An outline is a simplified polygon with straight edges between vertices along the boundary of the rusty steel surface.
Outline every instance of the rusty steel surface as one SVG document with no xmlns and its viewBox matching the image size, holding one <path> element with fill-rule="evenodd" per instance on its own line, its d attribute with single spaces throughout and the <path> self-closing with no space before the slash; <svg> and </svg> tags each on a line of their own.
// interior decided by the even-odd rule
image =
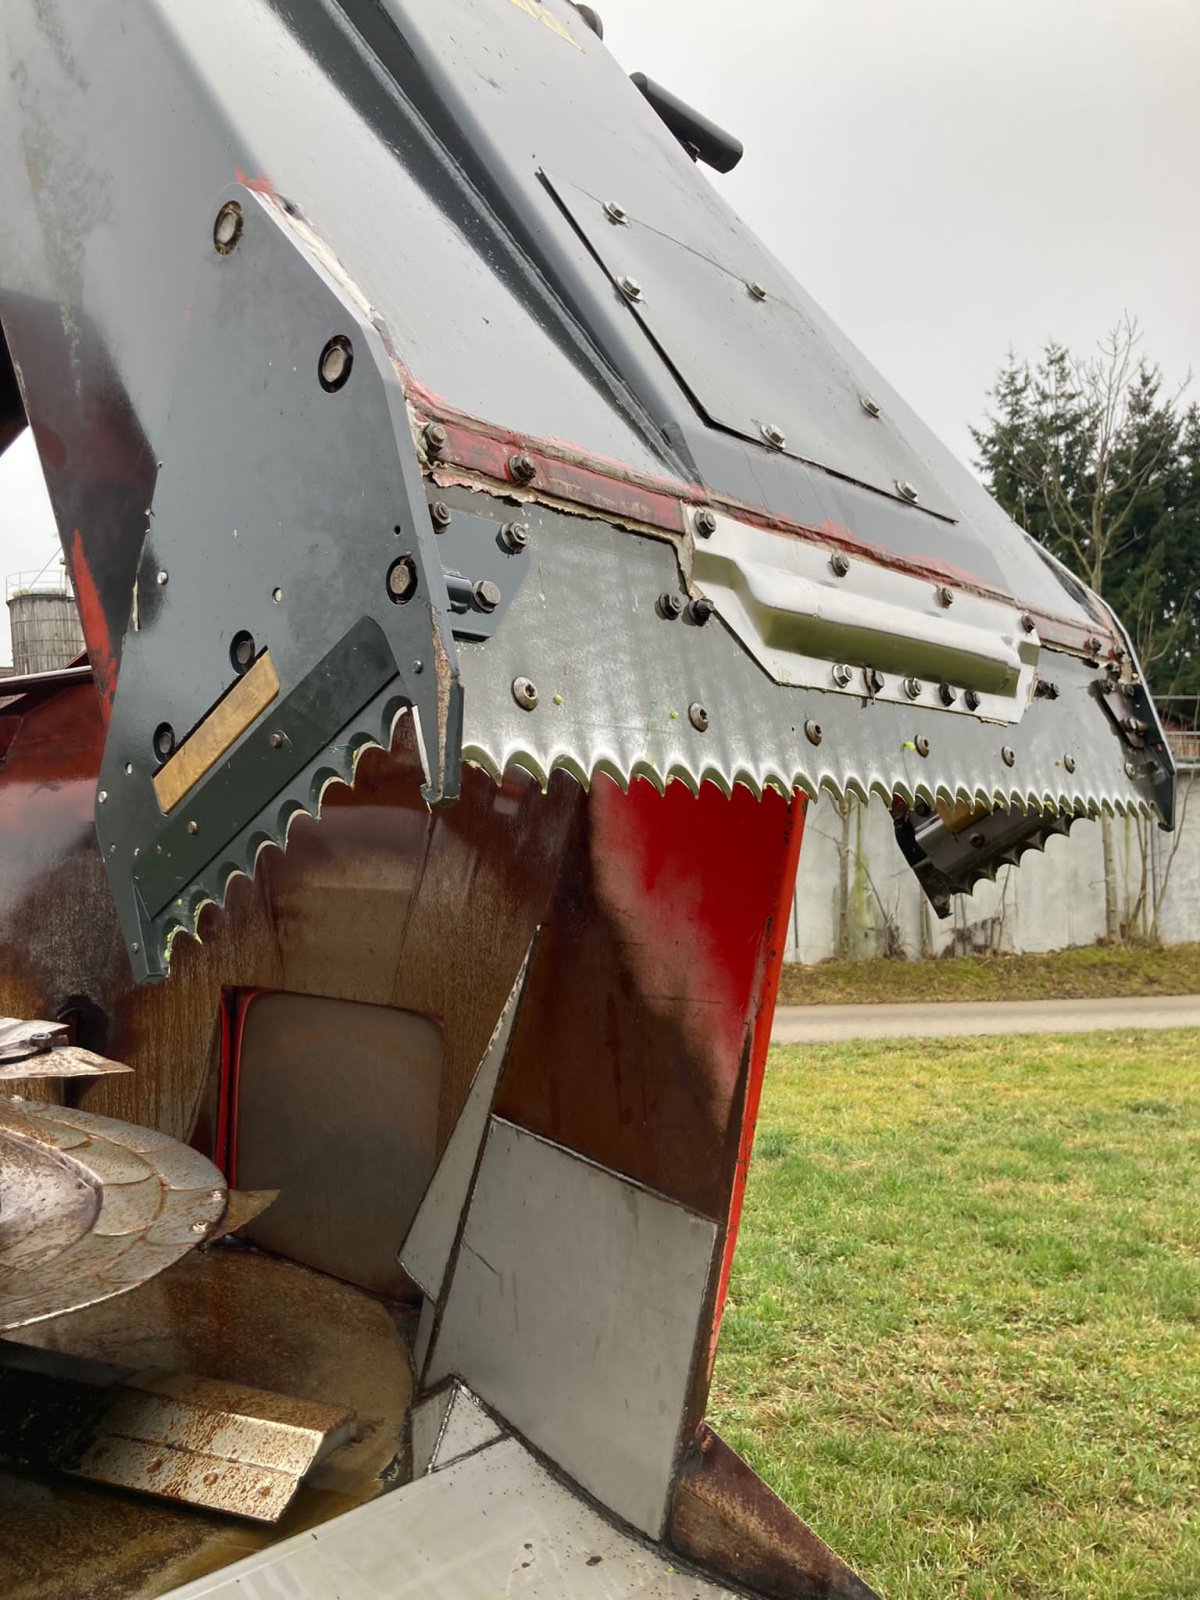
<svg viewBox="0 0 1200 1600">
<path fill-rule="evenodd" d="M 769 1600 L 879 1600 L 878 1596 L 808 1527 L 706 1423 L 700 1427 L 685 1456 L 672 1506 L 669 1539 L 679 1552 L 710 1571 L 736 1578 Z"/>
</svg>

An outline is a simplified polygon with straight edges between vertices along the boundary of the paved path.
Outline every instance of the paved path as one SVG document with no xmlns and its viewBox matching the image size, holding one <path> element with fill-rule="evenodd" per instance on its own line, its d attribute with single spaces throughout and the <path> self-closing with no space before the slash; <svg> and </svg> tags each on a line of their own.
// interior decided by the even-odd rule
<svg viewBox="0 0 1200 1600">
<path fill-rule="evenodd" d="M 772 1031 L 773 1043 L 825 1042 L 882 1038 L 1078 1032 L 1117 1029 L 1157 1029 L 1200 1025 L 1200 996 L 1149 996 L 1071 1000 L 946 1003 L 784 1006 L 777 1008 Z"/>
</svg>

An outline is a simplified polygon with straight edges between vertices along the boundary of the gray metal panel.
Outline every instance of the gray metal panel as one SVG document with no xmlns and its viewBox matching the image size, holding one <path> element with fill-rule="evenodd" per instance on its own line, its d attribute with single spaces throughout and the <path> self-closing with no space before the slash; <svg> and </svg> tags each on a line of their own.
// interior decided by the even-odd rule
<svg viewBox="0 0 1200 1600">
<path fill-rule="evenodd" d="M 461 1458 L 500 1438 L 502 1430 L 471 1393 L 460 1384 L 451 1383 L 416 1407 L 412 1413 L 413 1478 L 444 1469 Z"/>
<path fill-rule="evenodd" d="M 680 1569 L 678 1558 L 621 1532 L 546 1471 L 516 1440 L 505 1439 L 369 1504 L 172 1592 L 172 1600 L 411 1600 L 495 1600 L 503 1594 L 533 1600 L 736 1600 L 732 1591 Z"/>
<path fill-rule="evenodd" d="M 395 1292 L 404 1286 L 395 1256 L 434 1168 L 443 1043 L 440 1029 L 426 1017 L 388 1007 L 296 994 L 265 994 L 252 1000 L 244 1022 L 238 1079 L 237 1181 L 246 1187 L 279 1190 L 278 1198 L 247 1230 L 248 1237 L 272 1251 L 378 1292 Z"/>
<path fill-rule="evenodd" d="M 529 966 L 527 953 L 475 1076 L 458 1119 L 398 1254 L 401 1265 L 434 1302 L 440 1299 L 450 1258 L 469 1195 L 495 1092 Z"/>
<path fill-rule="evenodd" d="M 493 1118 L 430 1362 L 430 1382 L 454 1373 L 598 1500 L 654 1538 L 662 1533 L 716 1231 L 715 1224 L 498 1118 Z"/>
</svg>

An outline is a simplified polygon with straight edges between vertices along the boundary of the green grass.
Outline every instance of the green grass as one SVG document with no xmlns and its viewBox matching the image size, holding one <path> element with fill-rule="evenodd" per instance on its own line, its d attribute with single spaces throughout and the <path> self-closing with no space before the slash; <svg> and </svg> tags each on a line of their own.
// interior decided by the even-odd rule
<svg viewBox="0 0 1200 1600">
<path fill-rule="evenodd" d="M 811 966 L 788 965 L 783 968 L 779 1004 L 899 1002 L 930 1000 L 958 1001 L 1200 993 L 1200 944 L 1169 947 L 1092 947 L 1042 954 L 1011 956 L 978 956 L 917 961 L 830 961 Z"/>
<path fill-rule="evenodd" d="M 1200 1579 L 1200 1031 L 869 1043 L 773 1051 L 710 1410 L 715 1425 L 785 1499 L 890 1600 L 998 1599 L 1197 1600 Z"/>
</svg>

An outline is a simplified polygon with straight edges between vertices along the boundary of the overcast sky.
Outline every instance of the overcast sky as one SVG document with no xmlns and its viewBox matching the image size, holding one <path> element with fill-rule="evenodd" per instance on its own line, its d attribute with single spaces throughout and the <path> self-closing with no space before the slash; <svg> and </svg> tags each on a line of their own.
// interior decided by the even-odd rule
<svg viewBox="0 0 1200 1600">
<path fill-rule="evenodd" d="M 1145 349 L 1177 382 L 1200 357 L 1200 0 L 690 0 L 597 0 L 610 47 L 628 70 L 643 69 L 741 137 L 747 153 L 735 173 L 713 179 L 820 303 L 959 454 L 970 457 L 969 423 L 981 417 L 989 384 L 1008 347 L 1032 355 L 1051 336 L 1081 348 L 1092 345 L 1127 309 L 1144 325 Z M 0 570 L 38 568 L 56 547 L 32 452 L 24 440 L 0 460 Z M 6 613 L 0 620 L 0 659 L 8 659 Z"/>
</svg>

